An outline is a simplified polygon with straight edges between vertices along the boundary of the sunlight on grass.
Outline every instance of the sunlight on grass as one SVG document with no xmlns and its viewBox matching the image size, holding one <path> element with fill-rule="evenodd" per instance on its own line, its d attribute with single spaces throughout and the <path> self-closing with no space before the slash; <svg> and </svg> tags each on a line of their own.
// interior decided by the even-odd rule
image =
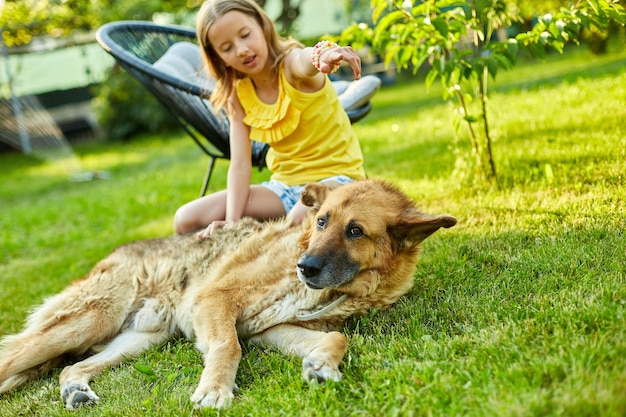
<svg viewBox="0 0 626 417">
<path fill-rule="evenodd" d="M 77 169 L 82 168 L 88 170 L 105 170 L 114 169 L 122 165 L 142 164 L 146 162 L 150 155 L 140 151 L 130 152 L 126 150 L 112 151 L 105 153 L 100 153 L 97 155 L 90 155 L 77 158 L 78 164 L 71 160 L 65 159 L 43 162 L 23 171 L 24 174 L 31 177 L 53 177 L 66 178 Z"/>
<path fill-rule="evenodd" d="M 143 164 L 149 161 L 150 155 L 149 153 L 143 152 L 139 149 L 135 150 L 124 147 L 118 150 L 110 150 L 109 152 L 99 153 L 96 155 L 88 155 L 81 158 L 81 160 L 84 166 L 90 169 L 95 169 L 110 170 L 121 166 L 132 165 L 136 164 L 137 165 Z"/>
<path fill-rule="evenodd" d="M 146 238 L 154 236 L 159 236 L 163 234 L 163 230 L 166 230 L 172 228 L 172 215 L 144 223 L 141 224 L 134 228 L 132 233 L 138 236 L 145 236 Z"/>
</svg>

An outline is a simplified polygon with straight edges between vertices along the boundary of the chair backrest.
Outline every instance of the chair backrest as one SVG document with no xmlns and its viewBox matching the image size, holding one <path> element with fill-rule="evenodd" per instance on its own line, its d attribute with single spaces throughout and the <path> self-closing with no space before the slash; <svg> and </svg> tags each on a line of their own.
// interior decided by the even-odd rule
<svg viewBox="0 0 626 417">
<path fill-rule="evenodd" d="M 217 157 L 229 158 L 228 120 L 224 114 L 216 112 L 208 101 L 213 85 L 203 72 L 194 30 L 174 25 L 158 25 L 152 22 L 138 21 L 122 21 L 104 24 L 96 33 L 96 38 L 102 47 L 113 56 L 120 65 L 135 78 L 141 82 L 179 122 L 196 142 L 208 153 Z M 196 132 L 205 137 L 209 142 L 200 140 Z"/>
</svg>

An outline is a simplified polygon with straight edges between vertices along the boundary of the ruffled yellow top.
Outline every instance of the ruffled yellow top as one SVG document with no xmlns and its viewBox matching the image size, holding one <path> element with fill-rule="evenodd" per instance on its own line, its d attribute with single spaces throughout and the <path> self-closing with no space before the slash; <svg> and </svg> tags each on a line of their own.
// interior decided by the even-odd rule
<svg viewBox="0 0 626 417">
<path fill-rule="evenodd" d="M 248 78 L 240 79 L 237 84 L 237 93 L 245 114 L 244 123 L 251 127 L 250 139 L 270 144 L 270 148 L 266 160 L 268 168 L 272 171 L 272 179 L 278 180 L 290 186 L 315 182 L 332 176 L 343 175 L 356 179 L 365 177 L 362 154 L 358 140 L 351 126 L 350 121 L 339 101 L 335 90 L 328 77 L 322 90 L 311 93 L 301 92 L 289 84 L 281 67 L 279 79 L 279 89 L 277 101 L 272 104 L 264 103 L 256 94 L 252 81 Z"/>
</svg>

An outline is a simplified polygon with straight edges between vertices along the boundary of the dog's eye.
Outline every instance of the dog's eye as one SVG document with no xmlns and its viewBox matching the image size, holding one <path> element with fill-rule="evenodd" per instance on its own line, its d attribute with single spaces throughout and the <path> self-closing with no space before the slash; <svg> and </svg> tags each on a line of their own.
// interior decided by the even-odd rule
<svg viewBox="0 0 626 417">
<path fill-rule="evenodd" d="M 317 226 L 319 229 L 323 229 L 324 228 L 326 224 L 326 220 L 322 218 L 318 218 L 317 221 Z"/>
<path fill-rule="evenodd" d="M 348 236 L 351 237 L 359 237 L 363 236 L 363 231 L 360 227 L 354 226 L 352 226 L 348 228 Z"/>
</svg>

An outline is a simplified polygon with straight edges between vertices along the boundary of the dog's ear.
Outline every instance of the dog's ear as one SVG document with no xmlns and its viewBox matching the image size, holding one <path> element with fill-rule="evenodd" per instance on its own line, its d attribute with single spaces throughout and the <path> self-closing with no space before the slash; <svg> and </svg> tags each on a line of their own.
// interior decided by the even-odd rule
<svg viewBox="0 0 626 417">
<path fill-rule="evenodd" d="M 311 208 L 307 216 L 303 220 L 302 224 L 303 230 L 299 239 L 299 243 L 305 250 L 308 246 L 312 231 L 312 223 L 314 215 L 318 212 L 321 206 L 330 192 L 339 186 L 339 184 L 332 182 L 327 182 L 323 183 L 310 183 L 306 185 L 301 194 L 300 201 L 305 205 Z"/>
<path fill-rule="evenodd" d="M 414 247 L 418 245 L 427 238 L 442 227 L 449 228 L 453 226 L 457 223 L 457 219 L 451 215 L 445 214 L 433 216 L 419 211 L 414 208 L 402 214 L 396 222 L 388 227 L 388 231 L 393 241 L 394 251 L 400 251 L 407 247 Z"/>
<path fill-rule="evenodd" d="M 324 183 L 310 183 L 306 185 L 301 194 L 301 202 L 305 205 L 311 207 L 318 208 L 321 206 L 329 192 L 341 185 L 334 182 L 326 182 Z"/>
</svg>

